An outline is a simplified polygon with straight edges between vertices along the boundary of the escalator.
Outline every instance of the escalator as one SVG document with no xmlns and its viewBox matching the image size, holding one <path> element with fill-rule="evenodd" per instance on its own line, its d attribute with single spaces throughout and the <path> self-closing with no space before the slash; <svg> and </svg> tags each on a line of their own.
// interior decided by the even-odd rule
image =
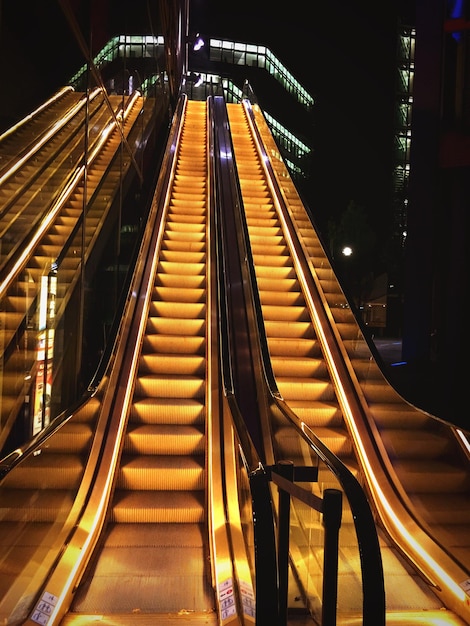
<svg viewBox="0 0 470 626">
<path fill-rule="evenodd" d="M 33 212 L 38 223 L 45 224 L 58 191 L 46 181 L 61 172 L 61 182 L 55 181 L 59 188 L 70 179 L 70 170 L 56 164 L 80 158 L 77 151 L 77 137 L 83 129 L 85 102 L 82 95 L 65 89 L 10 134 L 2 136 L 2 176 L 10 183 L 9 193 L 3 196 L 2 226 L 6 234 L 15 228 L 15 236 L 9 239 L 18 248 L 4 246 L 2 260 L 2 323 L 1 384 L 2 390 L 0 443 L 4 444 L 16 421 L 20 421 L 36 366 L 38 333 L 33 331 L 33 321 L 37 321 L 37 307 L 42 274 L 47 277 L 52 262 L 63 253 L 64 241 L 72 245 L 74 229 L 82 212 L 79 198 L 74 206 L 63 206 L 31 247 L 31 238 L 42 228 L 31 229 L 32 221 L 23 211 Z M 87 482 L 86 470 L 99 417 L 100 402 L 99 393 L 76 412 L 73 422 L 69 421 L 25 462 L 9 475 L 2 488 L 1 523 L 1 541 L 2 562 L 0 579 L 1 613 L 15 615 L 17 611 L 18 593 L 27 595 L 52 565 L 54 552 L 63 544 L 74 523 L 74 516 L 84 503 L 79 486 Z M 94 135 L 96 140 L 109 121 L 109 113 L 103 117 L 103 107 L 99 97 L 92 96 L 98 119 Z M 59 318 L 66 294 L 66 286 L 59 279 L 56 303 Z M 71 135 L 70 146 L 62 134 L 59 143 L 51 129 L 55 124 L 64 129 L 70 124 L 65 135 Z M 18 166 L 26 154 L 32 160 L 28 179 Z M 76 269 L 68 268 L 67 287 L 71 286 L 70 269 L 77 277 L 77 256 L 73 255 Z M 4 460 L 6 467 L 21 451 L 15 451 Z M 45 194 L 37 192 L 38 175 L 44 187 Z M 17 204 L 12 201 L 12 196 L 28 200 Z M 38 143 L 47 148 L 48 156 L 38 149 Z M 49 139 L 54 139 L 54 149 L 51 154 Z M 38 161 L 42 164 L 36 171 L 32 165 Z M 18 259 L 17 251 L 25 257 Z M 93 233 L 98 223 L 94 221 Z"/>
<path fill-rule="evenodd" d="M 392 623 L 408 623 L 421 619 L 444 619 L 445 607 L 447 623 L 463 624 L 468 618 L 468 597 L 464 592 L 468 571 L 470 504 L 470 467 L 468 453 L 452 427 L 420 411 L 402 399 L 383 376 L 346 300 L 260 112 L 252 113 L 248 105 L 227 104 L 228 114 L 254 269 L 254 280 L 272 375 L 272 393 L 293 417 L 291 421 L 281 417 L 282 411 L 277 411 L 265 427 L 268 462 L 291 461 L 298 467 L 309 462 L 299 440 L 300 429 L 312 432 L 349 467 L 368 491 L 377 510 L 384 562 L 387 597 L 387 620 Z M 350 583 L 343 582 L 346 591 L 339 601 L 339 614 L 355 614 L 358 598 Z M 352 559 L 345 558 L 340 569 L 340 579 L 349 580 Z M 320 491 L 328 487 L 328 479 L 320 475 L 317 487 Z"/>
<path fill-rule="evenodd" d="M 192 101 L 188 106 L 181 134 L 181 144 L 161 244 L 145 329 L 116 482 L 104 537 L 100 544 L 98 557 L 94 558 L 64 623 L 72 623 L 79 614 L 128 614 L 132 611 L 175 614 L 182 611 L 206 617 L 206 623 L 216 623 L 209 565 L 209 548 L 206 514 L 207 384 L 206 375 L 207 335 L 208 209 L 206 136 L 206 104 Z"/>
<path fill-rule="evenodd" d="M 87 122 L 90 129 L 89 140 L 92 150 L 101 134 L 109 134 L 108 126 L 112 116 L 98 90 L 94 90 L 88 99 L 72 92 L 74 99 L 70 102 L 71 95 L 66 94 L 26 122 L 13 133 L 2 140 L 0 147 L 6 162 L 2 168 L 0 218 L 2 240 L 1 257 L 2 271 L 20 246 L 24 246 L 36 226 L 45 218 L 53 203 L 67 183 L 71 173 L 83 166 L 84 140 Z M 111 103 L 116 116 L 122 105 L 122 99 L 114 97 Z M 25 134 L 29 141 L 25 143 Z"/>
<path fill-rule="evenodd" d="M 223 362 L 225 393 L 233 407 L 232 419 L 235 424 L 244 421 L 237 429 L 246 463 L 251 488 L 252 518 L 256 520 L 252 532 L 245 520 L 244 532 L 249 541 L 254 530 L 255 563 L 257 622 L 261 624 L 309 624 L 314 614 L 316 623 L 335 624 L 337 615 L 337 559 L 346 549 L 348 561 L 357 560 L 357 568 L 347 577 L 341 576 L 341 587 L 356 598 L 357 610 L 354 617 L 365 626 L 379 626 L 385 623 L 385 597 L 382 562 L 376 528 L 362 488 L 347 467 L 312 433 L 306 434 L 292 428 L 298 447 L 302 447 L 302 466 L 285 458 L 263 453 L 261 424 L 268 425 L 276 410 L 266 391 L 265 370 L 259 347 L 261 335 L 252 301 L 249 255 L 241 209 L 243 203 L 234 155 L 226 105 L 223 98 L 214 96 L 214 107 L 219 133 L 216 149 L 223 157 L 219 162 L 218 184 L 221 189 L 220 197 L 229 199 L 220 211 L 223 268 L 219 282 L 222 303 L 223 346 L 230 345 Z M 278 613 L 276 618 L 268 613 L 272 608 L 266 601 L 267 596 L 278 596 Z M 342 516 L 347 539 L 337 543 Z M 269 546 L 269 536 L 275 534 L 277 550 Z M 251 181 L 256 174 L 256 167 L 246 173 Z M 254 442 L 257 447 L 257 455 L 249 452 Z M 321 476 L 321 493 L 316 487 Z M 248 462 L 255 456 L 259 456 L 256 463 Z M 270 532 L 267 516 L 274 528 Z M 245 501 L 242 493 L 238 501 Z M 270 511 L 265 509 L 270 501 Z"/>
<path fill-rule="evenodd" d="M 51 127 L 64 117 L 64 113 L 78 104 L 83 95 L 76 92 L 71 86 L 67 86 L 57 92 L 47 101 L 15 125 L 4 132 L 0 135 L 0 178 L 17 163 L 19 154 L 24 155 L 37 144 L 39 138 L 45 136 L 49 131 Z"/>
<path fill-rule="evenodd" d="M 108 368 L 93 396 L 13 464 L 0 485 L 1 533 L 1 580 L 0 618 L 13 624 L 62 623 L 165 624 L 189 620 L 203 624 L 251 624 L 253 590 L 246 555 L 237 557 L 237 571 L 232 567 L 237 543 L 244 551 L 240 519 L 225 509 L 224 480 L 237 481 L 233 471 L 234 440 L 230 441 L 230 430 L 221 433 L 221 420 L 228 410 L 220 391 L 217 316 L 213 186 L 209 159 L 207 103 L 181 100 L 175 117 L 127 302 Z M 228 538 L 238 529 L 238 540 Z M 244 600 L 238 599 L 242 587 Z"/>
<path fill-rule="evenodd" d="M 262 425 L 263 462 L 253 453 L 245 471 L 247 433 L 238 418 L 238 434 L 234 433 L 229 412 L 235 413 L 233 392 L 220 382 L 219 343 L 224 343 L 224 328 L 219 329 L 217 285 L 226 269 L 215 271 L 216 206 L 222 199 L 215 195 L 210 154 L 214 153 L 206 103 L 180 99 L 127 301 L 107 371 L 92 396 L 35 444 L 9 470 L 0 483 L 0 619 L 12 624 L 170 624 L 177 620 L 211 624 L 254 624 L 253 599 L 254 562 L 264 536 L 255 541 L 254 533 L 253 495 L 248 488 L 237 503 L 236 491 L 243 473 L 247 482 L 259 474 L 263 463 L 271 467 L 286 461 L 309 471 L 298 475 L 299 482 L 318 499 L 340 485 L 344 465 L 361 482 L 376 511 L 387 589 L 387 624 L 465 624 L 465 613 L 432 578 L 442 574 L 425 568 L 409 546 L 401 545 L 383 510 L 388 504 L 377 489 L 386 482 L 394 483 L 386 492 L 409 529 L 416 530 L 417 542 L 431 529 L 430 516 L 422 524 L 403 486 L 395 482 L 394 457 L 385 455 L 384 465 L 376 459 L 387 445 L 374 428 L 372 395 L 365 397 L 359 392 L 365 364 L 372 360 L 355 321 L 259 113 L 253 117 L 247 104 L 227 106 L 237 172 L 246 223 L 249 254 L 241 254 L 240 265 L 253 261 L 253 297 L 259 299 L 259 332 L 252 330 L 252 344 L 265 339 L 269 357 L 263 364 L 268 392 L 254 393 L 246 385 L 244 391 L 258 401 Z M 301 607 L 302 623 L 319 622 L 322 571 L 321 514 L 298 503 L 292 508 L 289 607 L 291 616 Z M 363 550 L 353 537 L 359 516 L 345 503 L 340 545 L 338 624 L 361 624 Z M 269 575 L 257 567 L 257 595 L 274 567 L 269 557 Z M 315 468 L 307 445 L 318 437 L 319 460 Z M 434 554 L 443 572 L 451 560 L 440 547 Z M 251 346 L 239 344 L 238 360 L 243 370 Z M 238 397 L 246 420 L 251 407 L 241 392 Z M 228 282 L 227 287 L 238 299 L 241 285 Z M 234 197 L 223 206 L 231 209 L 238 204 Z M 390 393 L 386 384 L 379 407 Z M 231 150 L 223 149 L 219 157 L 224 161 Z M 433 540 L 422 542 L 429 551 Z M 463 570 L 448 568 L 452 576 Z"/>
<path fill-rule="evenodd" d="M 69 398 L 60 383 L 60 361 L 67 355 L 69 365 L 74 359 L 73 341 L 64 338 L 66 324 L 80 326 L 72 317 L 70 304 L 81 280 L 81 270 L 101 253 L 101 243 L 109 234 L 118 212 L 112 211 L 132 167 L 132 158 L 121 148 L 121 132 L 118 127 L 122 122 L 124 137 L 139 144 L 139 135 L 152 122 L 148 116 L 143 120 L 142 98 L 136 96 L 125 101 L 119 96 L 110 98 L 111 111 L 101 91 L 97 88 L 88 97 L 64 90 L 9 134 L 3 135 L 0 142 L 1 170 L 0 201 L 0 277 L 0 312 L 1 318 L 0 351 L 1 374 L 0 447 L 4 455 L 25 442 L 48 422 L 51 416 L 40 405 L 57 414 Z M 53 368 L 51 354 L 47 354 L 48 363 L 47 384 L 41 382 L 39 354 L 44 343 L 44 325 L 55 328 L 55 338 L 46 338 L 52 353 L 54 342 L 65 349 Z M 44 322 L 41 301 L 45 292 L 45 280 L 53 317 Z M 40 398 L 34 384 L 35 378 L 45 397 Z M 54 392 L 53 398 L 47 397 L 49 386 Z M 79 342 L 80 332 L 73 334 Z"/>
</svg>

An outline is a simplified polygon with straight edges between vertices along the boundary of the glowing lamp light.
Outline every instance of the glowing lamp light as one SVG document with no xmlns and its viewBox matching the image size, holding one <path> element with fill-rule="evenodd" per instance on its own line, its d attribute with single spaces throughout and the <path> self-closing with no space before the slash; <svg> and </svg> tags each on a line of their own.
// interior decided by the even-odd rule
<svg viewBox="0 0 470 626">
<path fill-rule="evenodd" d="M 194 51 L 198 51 L 204 47 L 205 43 L 203 39 L 198 35 L 197 35 L 194 43 L 193 48 Z"/>
</svg>

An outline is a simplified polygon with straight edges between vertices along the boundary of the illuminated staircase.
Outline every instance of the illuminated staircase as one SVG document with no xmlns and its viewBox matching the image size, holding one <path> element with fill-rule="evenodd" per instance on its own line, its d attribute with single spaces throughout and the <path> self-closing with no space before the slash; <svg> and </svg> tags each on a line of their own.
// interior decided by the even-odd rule
<svg viewBox="0 0 470 626">
<path fill-rule="evenodd" d="M 1 269 L 14 252 L 19 250 L 56 201 L 75 171 L 82 167 L 85 144 L 85 131 L 86 101 L 84 97 L 69 104 L 70 96 L 59 99 L 60 111 L 56 111 L 59 103 L 55 103 L 43 112 L 35 116 L 16 132 L 0 141 L 0 234 L 3 243 L 0 249 Z M 98 91 L 90 96 L 89 111 L 89 146 L 91 151 L 111 120 L 111 114 Z M 114 97 L 111 101 L 116 114 L 122 104 L 122 99 Z M 50 120 L 52 113 L 48 110 L 53 109 L 55 120 Z M 50 121 L 50 127 L 44 128 L 46 120 Z M 29 142 L 24 144 L 27 129 Z M 9 152 L 13 150 L 14 158 Z"/>
<path fill-rule="evenodd" d="M 353 374 L 360 386 L 369 413 L 399 481 L 415 509 L 429 527 L 432 535 L 466 567 L 470 560 L 470 518 L 468 456 L 453 434 L 451 427 L 409 403 L 397 392 L 384 375 L 365 340 L 326 254 L 282 160 L 266 123 L 258 115 L 258 127 L 269 152 L 274 157 L 271 161 L 284 196 L 294 217 L 297 230 L 311 260 L 314 273 L 318 280 L 343 348 L 352 366 Z"/>
<path fill-rule="evenodd" d="M 79 510 L 84 501 L 76 498 L 81 483 L 89 454 L 100 406 L 99 397 L 94 397 L 75 412 L 74 419 L 63 425 L 60 429 L 37 454 L 29 456 L 23 463 L 3 479 L 1 488 L 0 529 L 0 617 L 5 619 L 14 609 L 19 591 L 26 595 L 31 581 L 41 580 L 53 563 L 54 556 L 66 540 L 71 527 L 66 518 L 74 503 Z"/>
<path fill-rule="evenodd" d="M 297 415 L 306 422 L 334 453 L 338 455 L 353 470 L 356 465 L 351 444 L 345 428 L 333 385 L 328 373 L 319 341 L 315 333 L 285 239 L 274 207 L 272 198 L 254 146 L 242 108 L 228 105 L 230 123 L 251 247 L 271 360 L 279 391 Z M 298 436 L 291 429 L 291 436 L 286 425 L 274 431 L 281 458 L 302 463 Z"/>
<path fill-rule="evenodd" d="M 206 413 L 206 304 L 207 202 L 206 110 L 204 102 L 188 102 L 175 177 L 171 192 L 146 327 L 121 461 L 105 539 L 93 568 L 93 579 L 79 589 L 71 611 L 63 623 L 72 623 L 75 614 L 149 612 L 156 614 L 176 614 L 181 611 L 215 620 L 215 606 L 209 571 L 205 489 Z"/>
<path fill-rule="evenodd" d="M 83 258 L 88 258 L 107 217 L 113 200 L 118 192 L 122 175 L 130 165 L 129 156 L 119 163 L 120 134 L 115 130 L 107 139 L 98 155 L 89 166 L 87 186 L 87 213 L 85 221 L 85 234 L 83 239 L 81 229 L 73 232 L 83 215 L 84 203 L 83 175 L 78 179 L 68 195 L 49 222 L 45 218 L 53 205 L 43 205 L 44 195 L 56 202 L 58 194 L 56 190 L 52 196 L 46 192 L 51 182 L 43 181 L 45 193 L 32 192 L 31 181 L 22 189 L 22 183 L 16 175 L 11 182 L 19 199 L 8 211 L 5 204 L 4 228 L 12 242 L 21 243 L 26 236 L 40 234 L 13 279 L 3 276 L 0 285 L 0 307 L 1 333 L 0 357 L 2 365 L 0 418 L 0 450 L 4 445 L 12 426 L 30 391 L 29 386 L 30 376 L 34 376 L 37 353 L 38 335 L 31 329 L 38 328 L 38 306 L 42 278 L 47 276 L 56 262 L 57 291 L 55 298 L 55 314 L 57 324 L 67 305 L 73 288 L 81 276 L 79 270 Z M 83 148 L 73 136 L 67 149 L 56 148 L 61 162 L 80 161 L 79 155 L 73 153 Z M 98 141 L 106 123 L 110 122 L 111 113 L 101 106 L 95 120 L 94 141 Z M 124 126 L 124 134 L 129 134 L 140 112 L 140 104 L 136 99 L 130 107 Z M 12 257 L 4 260 L 15 261 L 15 255 L 26 253 L 27 243 L 8 250 Z M 56 176 L 57 163 L 47 165 L 47 160 L 42 166 L 46 175 L 48 166 Z M 60 179 L 62 186 L 67 177 L 62 171 Z M 117 108 L 123 101 L 115 99 L 114 103 Z M 11 209 L 15 209 L 15 218 L 10 215 Z M 86 248 L 83 256 L 81 249 L 84 242 Z M 47 224 L 41 233 L 41 223 Z M 7 224 L 8 215 L 12 221 Z"/>
<path fill-rule="evenodd" d="M 227 104 L 229 119 L 255 272 L 271 363 L 279 392 L 289 407 L 354 474 L 358 475 L 358 465 L 353 446 L 319 340 L 301 288 L 296 268 L 272 196 L 242 105 Z M 382 551 L 386 564 L 386 582 L 392 581 L 392 587 L 388 588 L 391 610 L 397 610 L 397 623 L 401 623 L 398 611 L 416 608 L 416 602 L 422 603 L 426 610 L 439 610 L 439 602 L 430 592 L 423 592 L 423 583 L 402 561 L 386 541 L 382 541 Z M 351 564 L 359 560 L 354 534 L 352 516 L 348 507 L 344 507 L 343 514 L 339 570 L 338 623 L 349 623 L 343 615 L 361 614 L 361 584 L 351 569 Z M 318 564 L 316 568 L 311 566 L 308 576 L 319 592 L 321 583 L 314 573 L 322 568 L 322 546 L 313 547 L 321 525 L 321 516 L 312 517 L 307 530 L 297 527 L 295 507 L 292 512 L 293 527 L 290 548 L 294 562 L 302 563 L 311 549 Z M 299 466 L 311 464 L 300 437 L 293 427 L 279 421 L 274 413 L 271 426 L 275 442 L 274 451 L 276 461 L 287 460 Z M 312 492 L 322 495 L 327 488 L 338 488 L 329 472 L 320 464 L 318 482 L 312 485 Z M 327 276 L 328 298 L 336 304 L 341 293 L 337 281 L 331 281 Z M 394 584 L 407 586 L 408 593 L 397 598 Z M 300 519 L 303 515 L 301 506 L 297 505 Z"/>
</svg>

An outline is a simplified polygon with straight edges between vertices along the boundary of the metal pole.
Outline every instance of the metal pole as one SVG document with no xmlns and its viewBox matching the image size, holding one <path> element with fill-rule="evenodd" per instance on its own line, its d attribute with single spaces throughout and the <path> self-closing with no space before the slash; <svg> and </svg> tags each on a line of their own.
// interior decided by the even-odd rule
<svg viewBox="0 0 470 626">
<path fill-rule="evenodd" d="M 278 585 L 275 532 L 272 504 L 269 487 L 265 473 L 257 470 L 250 475 L 250 487 L 252 496 L 254 524 L 256 587 L 256 624 L 260 626 L 279 626 Z"/>
<path fill-rule="evenodd" d="M 279 517 L 278 540 L 278 568 L 279 590 L 279 612 L 280 618 L 279 622 L 281 626 L 287 625 L 288 599 L 289 550 L 290 516 L 290 502 L 291 498 L 289 493 L 279 487 Z M 286 479 L 293 482 L 294 467 L 292 462 L 280 462 L 276 467 L 279 474 Z"/>
<path fill-rule="evenodd" d="M 339 530 L 341 525 L 342 509 L 342 492 L 337 489 L 326 489 L 324 493 L 323 502 L 323 523 L 325 530 L 324 553 L 324 561 L 322 603 L 322 626 L 336 626 L 337 601 L 338 587 L 338 562 L 339 540 Z"/>
</svg>

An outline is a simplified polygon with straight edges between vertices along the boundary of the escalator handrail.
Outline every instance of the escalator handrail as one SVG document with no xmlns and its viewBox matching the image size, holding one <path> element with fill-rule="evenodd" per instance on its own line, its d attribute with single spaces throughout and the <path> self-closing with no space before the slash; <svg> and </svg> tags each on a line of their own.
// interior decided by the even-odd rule
<svg viewBox="0 0 470 626">
<path fill-rule="evenodd" d="M 218 282 L 219 336 L 222 383 L 230 411 L 230 416 L 237 438 L 241 460 L 249 479 L 253 510 L 255 543 L 256 613 L 257 617 L 262 615 L 266 623 L 277 623 L 279 614 L 276 546 L 273 509 L 269 486 L 269 478 L 248 431 L 235 392 L 233 361 L 230 346 L 230 338 L 232 333 L 229 297 L 230 269 L 227 262 L 228 254 L 223 222 L 228 212 L 233 212 L 235 205 L 240 202 L 239 190 L 236 185 L 230 141 L 227 134 L 228 124 L 225 102 L 222 97 L 212 95 L 209 99 L 211 106 L 211 124 L 214 137 L 214 158 L 215 178 L 217 182 L 216 197 L 217 248 Z"/>
<path fill-rule="evenodd" d="M 0 136 L 0 142 L 4 140 L 4 139 L 18 130 L 26 124 L 37 117 L 48 108 L 64 97 L 68 93 L 76 91 L 71 85 L 67 85 L 58 90 L 54 95 L 25 117 L 11 127 L 4 131 Z"/>
<path fill-rule="evenodd" d="M 116 314 L 109 335 L 110 340 L 106 342 L 106 345 L 95 371 L 87 387 L 80 397 L 58 415 L 39 433 L 17 448 L 0 459 L 0 480 L 22 458 L 27 454 L 29 450 L 41 446 L 43 441 L 55 433 L 57 429 L 84 405 L 96 392 L 100 382 L 109 366 L 109 362 L 114 351 L 119 327 L 122 322 L 122 315 Z M 133 278 L 133 273 L 140 254 L 139 243 L 142 239 L 142 233 L 134 250 L 133 256 L 124 280 L 116 310 L 123 312 L 127 303 L 130 283 Z M 70 245 L 74 235 L 84 219 L 82 214 L 78 223 L 65 243 L 64 248 Z M 63 251 L 51 265 L 56 272 L 59 268 L 65 251 Z M 37 297 L 30 303 L 30 310 L 34 311 L 37 304 Z M 77 173 L 73 172 L 70 177 L 69 183 L 74 179 L 78 185 Z M 162 161 L 165 155 L 160 154 L 159 167 L 162 168 Z M 67 197 L 73 192 L 74 185 L 72 185 Z M 149 206 L 145 214 L 149 214 Z M 57 211 L 53 206 L 52 210 Z"/>
<path fill-rule="evenodd" d="M 30 143 L 22 149 L 20 153 L 16 154 L 14 163 L 10 162 L 6 163 L 0 170 L 0 185 L 4 184 L 12 176 L 24 165 L 26 158 L 30 159 L 38 152 L 68 124 L 85 106 L 86 102 L 86 98 L 81 98 L 78 102 L 74 103 L 69 109 L 61 114 L 60 118 L 53 126 L 46 129 L 39 135 L 36 135 Z M 68 88 L 64 89 L 38 109 L 0 137 L 0 142 L 4 136 L 17 130 L 22 125 L 29 121 L 58 99 L 57 95 L 63 95 Z M 100 94 L 100 90 L 96 89 L 88 96 L 91 101 Z M 78 127 L 75 132 L 80 129 Z"/>
<path fill-rule="evenodd" d="M 227 221 L 227 215 L 232 212 L 241 202 L 239 189 L 236 184 L 236 177 L 234 173 L 233 152 L 227 132 L 228 126 L 224 100 L 220 95 L 212 97 L 217 132 L 216 137 L 216 155 L 218 190 L 218 204 L 220 208 L 218 215 L 219 243 L 219 269 L 220 281 L 219 300 L 221 327 L 222 372 L 225 394 L 239 406 L 235 389 L 235 370 L 233 350 L 230 345 L 233 340 L 233 331 L 234 325 L 230 321 L 233 309 L 228 302 L 230 288 L 235 282 L 239 282 L 239 277 L 234 278 L 230 273 L 228 245 L 224 225 Z M 250 471 L 254 471 L 259 467 L 260 459 L 252 438 L 246 430 L 246 422 L 244 420 L 240 435 L 243 445 L 244 452 Z M 239 409 L 238 414 L 243 414 Z"/>
</svg>

